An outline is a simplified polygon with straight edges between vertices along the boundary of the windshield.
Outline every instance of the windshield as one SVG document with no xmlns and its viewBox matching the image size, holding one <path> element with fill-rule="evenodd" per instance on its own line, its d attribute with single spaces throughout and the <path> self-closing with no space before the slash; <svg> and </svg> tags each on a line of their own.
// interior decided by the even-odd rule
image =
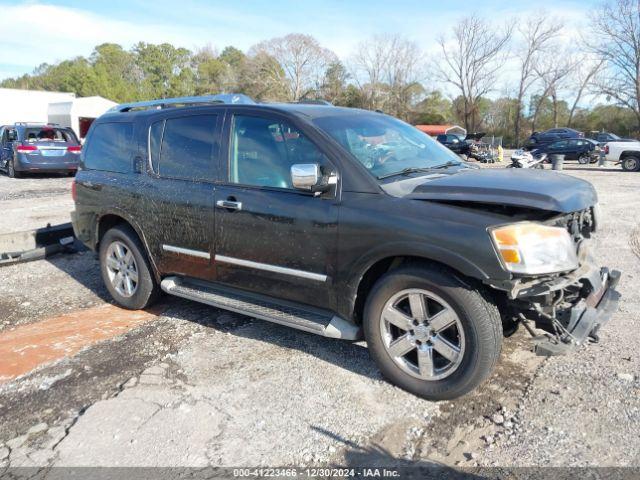
<svg viewBox="0 0 640 480">
<path fill-rule="evenodd" d="M 392 174 L 442 166 L 450 163 L 461 164 L 459 157 L 424 133 L 408 124 L 389 116 L 378 114 L 361 114 L 345 115 L 315 118 L 314 123 L 338 142 L 377 178 L 388 176 Z"/>
</svg>

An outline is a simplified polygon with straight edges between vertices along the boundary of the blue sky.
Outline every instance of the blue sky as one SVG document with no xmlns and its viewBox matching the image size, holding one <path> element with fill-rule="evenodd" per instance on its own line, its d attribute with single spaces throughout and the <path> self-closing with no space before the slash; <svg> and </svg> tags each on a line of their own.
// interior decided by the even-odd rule
<svg viewBox="0 0 640 480">
<path fill-rule="evenodd" d="M 43 2 L 39 1 L 20 2 L 0 0 L 0 79 L 30 72 L 42 62 L 52 63 L 79 55 L 89 55 L 95 45 L 105 42 L 116 42 L 128 47 L 138 41 L 157 43 L 167 41 L 175 45 L 193 49 L 209 44 L 219 49 L 231 44 L 244 50 L 261 40 L 294 32 L 309 33 L 344 59 L 359 42 L 374 34 L 383 33 L 400 33 L 417 42 L 428 52 L 433 49 L 436 37 L 448 31 L 458 18 L 471 12 L 505 23 L 516 16 L 545 10 L 555 16 L 576 23 L 597 0 L 540 0 L 536 2 L 517 0 L 458 1 L 454 2 L 394 0 L 307 1 L 281 0 L 206 1 L 194 0 L 153 1 L 133 0 Z"/>
</svg>

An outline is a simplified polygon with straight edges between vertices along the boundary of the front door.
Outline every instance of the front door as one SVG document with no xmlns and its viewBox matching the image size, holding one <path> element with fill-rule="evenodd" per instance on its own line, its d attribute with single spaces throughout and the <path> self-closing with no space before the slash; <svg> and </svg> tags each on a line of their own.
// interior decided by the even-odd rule
<svg viewBox="0 0 640 480">
<path fill-rule="evenodd" d="M 285 119 L 275 114 L 247 114 L 238 112 L 225 123 L 225 136 L 228 140 L 228 162 L 222 162 L 222 173 L 226 172 L 226 177 L 216 190 L 216 230 L 215 263 L 218 282 L 254 292 L 325 308 L 334 308 L 334 300 L 329 293 L 335 270 L 338 220 L 337 188 L 320 196 L 293 188 L 290 174 L 291 164 L 320 164 L 325 174 L 338 174 L 327 157 L 303 132 Z"/>
</svg>

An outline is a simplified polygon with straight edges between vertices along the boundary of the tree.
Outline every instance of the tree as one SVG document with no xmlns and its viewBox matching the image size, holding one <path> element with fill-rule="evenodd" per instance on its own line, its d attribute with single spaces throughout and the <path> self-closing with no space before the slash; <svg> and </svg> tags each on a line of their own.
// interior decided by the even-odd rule
<svg viewBox="0 0 640 480">
<path fill-rule="evenodd" d="M 544 14 L 534 14 L 517 28 L 521 43 L 516 50 L 515 56 L 519 63 L 519 73 L 518 86 L 514 116 L 514 135 L 516 146 L 520 146 L 521 121 L 524 97 L 538 78 L 536 71 L 540 56 L 548 53 L 551 42 L 556 38 L 562 28 L 561 24 L 553 22 Z"/>
<path fill-rule="evenodd" d="M 415 124 L 445 124 L 453 120 L 452 107 L 452 102 L 447 98 L 437 89 L 427 93 L 424 99 L 415 105 L 411 121 Z"/>
<path fill-rule="evenodd" d="M 350 76 L 344 66 L 339 60 L 329 65 L 325 73 L 318 92 L 317 92 L 321 98 L 335 104 L 342 103 L 348 80 Z"/>
<path fill-rule="evenodd" d="M 436 62 L 435 67 L 441 80 L 454 86 L 460 93 L 463 100 L 463 119 L 465 128 L 469 131 L 475 130 L 478 123 L 478 101 L 495 88 L 498 71 L 502 68 L 507 55 L 506 48 L 512 35 L 513 28 L 509 25 L 500 30 L 474 15 L 461 19 L 453 29 L 453 36 L 450 40 L 442 35 L 438 41 L 441 51 L 440 61 Z"/>
<path fill-rule="evenodd" d="M 283 37 L 275 38 L 261 42 L 250 49 L 250 55 L 256 56 L 262 53 L 272 56 L 279 64 L 286 76 L 289 90 L 289 100 L 296 101 L 317 90 L 329 65 L 337 61 L 337 56 L 331 51 L 322 47 L 313 36 L 302 34 L 290 34 Z"/>
<path fill-rule="evenodd" d="M 572 83 L 578 87 L 574 90 L 575 95 L 571 106 L 567 122 L 567 127 L 572 127 L 572 125 L 575 113 L 581 100 L 596 76 L 601 70 L 604 63 L 604 59 L 592 59 L 587 55 L 583 55 L 577 60 L 572 79 Z"/>
<path fill-rule="evenodd" d="M 132 48 L 136 63 L 140 68 L 142 76 L 141 87 L 143 95 L 148 98 L 167 98 L 175 88 L 175 84 L 173 78 L 181 75 L 184 69 L 189 69 L 192 54 L 189 50 L 182 48 L 178 48 L 166 43 L 158 45 L 141 42 Z"/>
<path fill-rule="evenodd" d="M 590 38 L 588 42 L 589 50 L 603 61 L 604 66 L 603 70 L 595 82 L 599 92 L 614 100 L 619 104 L 628 108 L 633 111 L 640 127 L 640 6 L 637 0 L 612 0 L 602 6 L 591 16 L 590 27 Z"/>
<path fill-rule="evenodd" d="M 558 127 L 558 93 L 564 81 L 576 67 L 575 60 L 571 58 L 569 54 L 561 54 L 559 59 L 552 57 L 548 57 L 537 65 L 535 70 L 541 80 L 542 86 L 542 92 L 537 96 L 537 100 L 533 104 L 533 110 L 531 126 L 532 131 L 535 131 L 540 107 L 545 100 L 551 97 L 553 110 L 553 126 Z"/>
<path fill-rule="evenodd" d="M 411 108 L 424 93 L 420 80 L 422 76 L 422 55 L 416 43 L 405 39 L 398 35 L 378 35 L 359 44 L 350 62 L 354 80 L 360 89 L 365 103 L 366 108 L 374 110 L 383 109 L 391 114 L 405 118 L 409 115 Z"/>
</svg>

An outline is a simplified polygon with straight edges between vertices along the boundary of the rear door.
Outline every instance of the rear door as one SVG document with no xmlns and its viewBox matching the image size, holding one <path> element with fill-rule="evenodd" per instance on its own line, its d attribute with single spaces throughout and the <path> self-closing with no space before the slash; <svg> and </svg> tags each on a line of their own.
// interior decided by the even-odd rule
<svg viewBox="0 0 640 480">
<path fill-rule="evenodd" d="M 228 145 L 228 155 L 222 165 L 223 179 L 216 191 L 216 243 L 215 252 L 216 274 L 219 282 L 238 288 L 319 307 L 334 308 L 330 285 L 335 271 L 337 240 L 338 208 L 337 188 L 320 196 L 294 189 L 291 183 L 290 168 L 293 164 L 318 163 L 326 174 L 337 173 L 337 169 L 320 147 L 312 142 L 308 136 L 290 120 L 280 114 L 245 110 L 231 111 L 225 124 L 224 138 Z"/>
<path fill-rule="evenodd" d="M 37 149 L 29 155 L 30 161 L 39 163 L 64 164 L 77 164 L 79 161 L 79 143 L 73 131 L 71 129 L 48 126 L 42 127 L 26 127 L 24 134 L 23 144 L 33 146 Z"/>
<path fill-rule="evenodd" d="M 144 197 L 140 199 L 140 208 L 138 216 L 145 223 L 143 230 L 147 236 L 148 246 L 161 274 L 178 274 L 208 280 L 215 278 L 212 262 L 212 251 L 214 243 L 214 195 L 220 145 L 220 131 L 224 110 L 214 112 L 193 114 L 177 112 L 150 122 L 144 136 L 148 140 L 147 159 L 149 174 L 144 176 Z"/>
</svg>

